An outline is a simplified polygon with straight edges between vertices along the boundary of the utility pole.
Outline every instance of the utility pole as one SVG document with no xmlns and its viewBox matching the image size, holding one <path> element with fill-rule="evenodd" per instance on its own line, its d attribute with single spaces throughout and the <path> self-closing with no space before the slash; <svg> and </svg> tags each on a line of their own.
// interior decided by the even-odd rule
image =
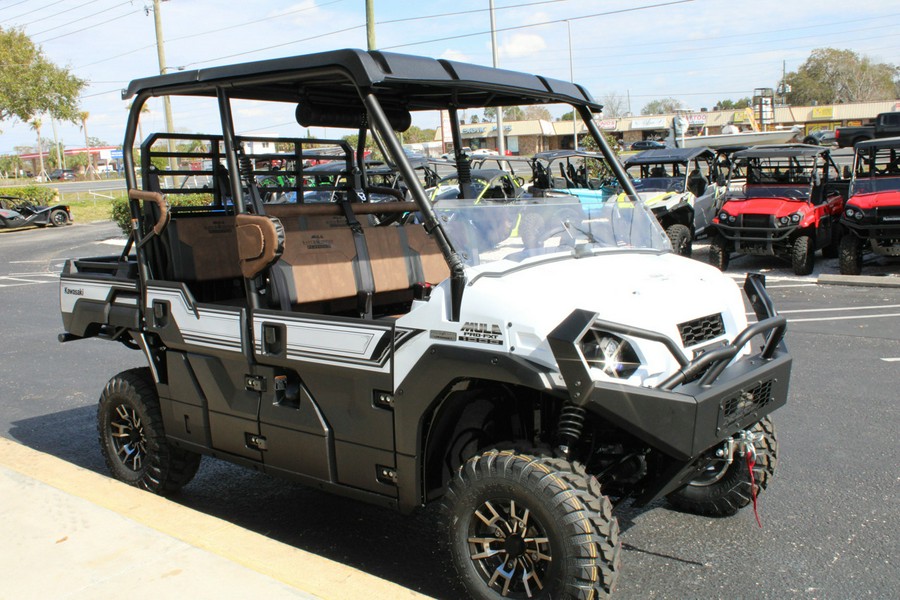
<svg viewBox="0 0 900 600">
<path fill-rule="evenodd" d="M 571 29 L 569 20 L 566 20 L 568 39 L 569 62 L 570 70 L 570 79 L 573 84 L 575 83 L 574 76 L 572 42 Z M 572 113 L 573 121 L 573 150 L 578 151 L 577 134 L 577 123 L 578 113 L 573 109 Z"/>
<path fill-rule="evenodd" d="M 167 0 L 153 0 L 153 7 L 154 19 L 160 74 L 165 74 L 167 70 L 166 63 L 160 6 L 162 1 Z M 167 133 L 174 133 L 174 126 L 170 96 L 163 96 L 166 125 Z M 168 148 L 170 153 L 176 152 L 174 139 L 168 138 Z M 171 170 L 175 170 L 178 166 L 174 157 L 169 157 L 169 166 Z"/>
<path fill-rule="evenodd" d="M 367 36 L 367 48 L 369 51 L 373 51 L 377 49 L 376 43 L 375 28 L 374 5 L 374 0 L 366 0 L 366 14 Z"/>
<path fill-rule="evenodd" d="M 489 5 L 492 51 L 493 65 L 494 69 L 498 67 L 498 52 L 496 38 L 496 30 L 494 6 L 494 1 L 490 0 Z M 502 157 L 506 155 L 506 146 L 504 136 L 503 111 L 503 107 L 497 107 L 497 141 L 498 151 Z"/>
</svg>

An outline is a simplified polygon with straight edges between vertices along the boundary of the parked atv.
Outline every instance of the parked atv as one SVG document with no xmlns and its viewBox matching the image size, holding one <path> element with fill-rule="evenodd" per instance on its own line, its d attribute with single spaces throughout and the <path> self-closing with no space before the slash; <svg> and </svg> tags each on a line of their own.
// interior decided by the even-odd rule
<svg viewBox="0 0 900 600">
<path fill-rule="evenodd" d="M 744 288 L 757 320 L 748 325 L 743 294 L 731 278 L 711 267 L 673 254 L 664 231 L 643 203 L 592 118 L 601 108 L 580 85 L 522 73 L 393 53 L 341 50 L 135 80 L 123 94 L 132 101 L 123 147 L 133 148 L 142 107 L 149 100 L 168 95 L 209 101 L 221 111 L 222 134 L 153 134 L 139 148 L 143 166 L 165 153 L 167 139 L 198 141 L 191 159 L 225 160 L 228 177 L 214 178 L 209 206 L 171 207 L 163 196 L 197 192 L 166 183 L 177 176 L 143 168 L 138 181 L 132 152 L 124 153 L 126 180 L 135 228 L 122 255 L 67 260 L 59 288 L 65 342 L 98 336 L 141 351 L 148 366 L 115 374 L 101 392 L 98 415 L 101 448 L 113 477 L 158 494 L 172 494 L 191 480 L 205 455 L 404 512 L 439 502 L 448 555 L 472 598 L 604 598 L 612 594 L 620 573 L 621 544 L 613 504 L 627 500 L 641 506 L 664 498 L 685 511 L 716 516 L 734 514 L 773 481 L 778 443 L 770 414 L 787 401 L 791 361 L 784 342 L 786 319 L 775 315 L 761 276 L 748 276 Z M 456 153 L 456 187 L 432 203 L 394 133 L 409 128 L 413 111 L 449 112 L 451 135 L 459 143 L 461 110 L 564 103 L 580 117 L 629 200 L 600 205 L 546 231 L 535 247 L 527 247 L 513 230 L 530 205 L 505 192 L 481 195 L 465 154 Z M 248 100 L 296 110 L 299 133 L 311 126 L 356 126 L 361 146 L 376 134 L 407 183 L 411 201 L 372 203 L 361 152 L 339 145 L 353 174 L 336 182 L 333 201 L 307 204 L 301 167 L 315 141 L 300 137 L 266 138 L 279 150 L 268 158 L 286 166 L 284 191 L 297 194 L 294 204 L 265 204 L 239 129 L 250 129 L 230 103 Z"/>
<path fill-rule="evenodd" d="M 72 224 L 73 220 L 70 209 L 67 205 L 58 204 L 51 206 L 38 206 L 13 196 L 0 196 L 0 229 L 9 229 L 33 226 L 39 227 L 54 226 L 62 226 Z"/>
<path fill-rule="evenodd" d="M 841 222 L 846 232 L 841 240 L 839 257 L 840 273 L 848 275 L 857 275 L 861 272 L 864 253 L 871 253 L 883 256 L 900 256 L 900 138 L 884 138 L 856 143 L 853 176 L 850 186 L 849 199 L 845 207 Z"/>
<path fill-rule="evenodd" d="M 716 167 L 716 155 L 708 148 L 667 148 L 649 150 L 627 157 L 624 162 L 625 168 L 634 179 L 635 188 L 656 217 L 666 232 L 676 253 L 685 256 L 691 256 L 693 240 L 706 235 L 726 191 L 724 178 L 718 178 Z"/>
<path fill-rule="evenodd" d="M 757 146 L 734 154 L 733 158 L 746 173 L 746 182 L 741 192 L 732 191 L 714 221 L 716 234 L 710 239 L 709 262 L 724 271 L 728 268 L 732 254 L 743 254 L 773 256 L 789 261 L 796 275 L 807 275 L 813 272 L 815 251 L 821 249 L 826 257 L 836 257 L 841 237 L 839 221 L 848 192 L 849 182 L 841 179 L 839 170 L 825 147 L 799 144 Z"/>
</svg>

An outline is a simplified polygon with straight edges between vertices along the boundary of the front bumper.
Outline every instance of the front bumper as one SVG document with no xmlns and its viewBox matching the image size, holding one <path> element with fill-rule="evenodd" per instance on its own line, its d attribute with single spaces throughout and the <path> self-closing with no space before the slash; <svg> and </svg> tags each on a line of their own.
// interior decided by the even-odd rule
<svg viewBox="0 0 900 600">
<path fill-rule="evenodd" d="M 799 225 L 795 224 L 784 226 L 775 226 L 774 217 L 766 216 L 767 223 L 757 222 L 729 224 L 715 223 L 714 227 L 724 238 L 733 244 L 734 251 L 743 253 L 772 255 L 776 254 L 775 248 L 782 248 L 790 246 L 793 234 L 799 230 Z M 739 217 L 742 221 L 744 217 Z"/>
<path fill-rule="evenodd" d="M 650 499 L 672 491 L 693 477 L 691 466 L 702 453 L 756 422 L 786 403 L 792 359 L 783 340 L 786 328 L 786 318 L 776 315 L 761 275 L 750 274 L 745 283 L 745 290 L 759 320 L 740 333 L 731 344 L 704 353 L 689 361 L 676 344 L 661 334 L 598 321 L 595 314 L 584 311 L 575 311 L 549 335 L 550 345 L 570 393 L 572 402 L 606 419 L 670 458 L 671 468 L 664 478 L 654 483 Z M 592 381 L 577 344 L 585 332 L 593 326 L 609 331 L 665 344 L 682 367 L 655 388 L 639 387 L 611 382 Z M 758 352 L 731 362 L 757 334 L 766 338 Z"/>
</svg>

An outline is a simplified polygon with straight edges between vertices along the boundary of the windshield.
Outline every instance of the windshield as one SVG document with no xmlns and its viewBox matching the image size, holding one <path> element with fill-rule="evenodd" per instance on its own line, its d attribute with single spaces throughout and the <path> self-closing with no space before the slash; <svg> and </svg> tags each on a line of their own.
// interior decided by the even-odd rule
<svg viewBox="0 0 900 600">
<path fill-rule="evenodd" d="M 633 179 L 635 189 L 640 192 L 651 191 L 661 191 L 684 192 L 684 177 L 649 177 L 645 178 Z"/>
<path fill-rule="evenodd" d="M 857 154 L 854 167 L 854 176 L 851 186 L 850 195 L 872 193 L 896 190 L 900 190 L 900 148 L 894 147 L 888 147 L 860 149 Z"/>
<path fill-rule="evenodd" d="M 491 271 L 504 271 L 524 262 L 539 262 L 550 256 L 556 259 L 578 258 L 604 252 L 630 250 L 666 251 L 671 249 L 667 236 L 651 213 L 640 203 L 636 205 L 629 201 L 584 205 L 572 196 L 529 198 L 505 202 L 466 200 L 439 200 L 434 205 L 434 210 L 452 244 L 467 265 L 485 267 Z"/>
</svg>

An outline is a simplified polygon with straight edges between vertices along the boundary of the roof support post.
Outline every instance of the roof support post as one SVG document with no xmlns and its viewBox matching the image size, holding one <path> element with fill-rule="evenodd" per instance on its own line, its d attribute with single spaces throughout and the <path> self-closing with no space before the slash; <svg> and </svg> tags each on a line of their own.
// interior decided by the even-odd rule
<svg viewBox="0 0 900 600">
<path fill-rule="evenodd" d="M 418 179 L 403 150 L 378 100 L 370 90 L 361 91 L 362 98 L 368 112 L 370 123 L 377 129 L 379 134 L 406 182 L 411 195 L 423 215 L 426 230 L 433 236 L 448 264 L 451 274 L 451 320 L 455 321 L 459 320 L 462 297 L 466 282 L 464 264 L 446 236 Z M 454 129 L 458 131 L 458 126 Z"/>
<path fill-rule="evenodd" d="M 226 162 L 229 173 L 229 178 L 233 203 L 238 213 L 245 213 L 246 209 L 241 189 L 238 164 L 234 140 L 234 128 L 230 102 L 223 87 L 217 87 L 216 92 L 222 128 Z M 217 165 L 213 165 L 214 170 Z"/>
<path fill-rule="evenodd" d="M 609 164 L 623 188 L 633 202 L 639 202 L 639 197 L 629 177 L 621 164 L 606 142 L 605 137 L 593 120 L 591 110 L 586 106 L 583 105 L 575 107 L 589 131 L 597 143 L 601 153 Z"/>
</svg>

